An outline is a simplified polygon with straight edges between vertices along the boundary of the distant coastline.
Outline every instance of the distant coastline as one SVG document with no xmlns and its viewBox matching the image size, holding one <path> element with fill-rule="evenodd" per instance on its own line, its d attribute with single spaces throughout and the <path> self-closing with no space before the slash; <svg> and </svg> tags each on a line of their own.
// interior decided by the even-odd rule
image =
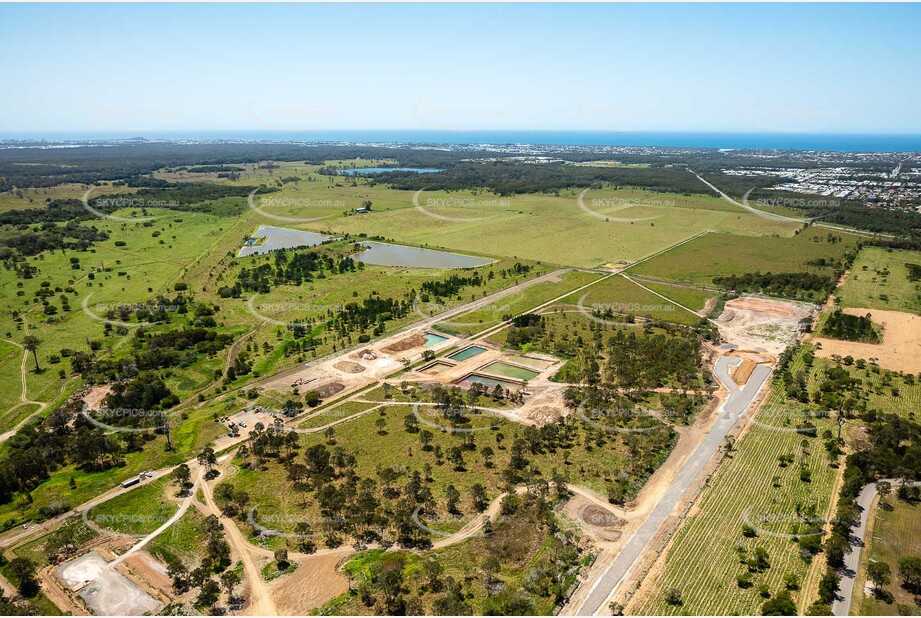
<svg viewBox="0 0 921 618">
<path fill-rule="evenodd" d="M 565 146 L 611 146 L 675 148 L 803 150 L 851 152 L 921 152 L 921 134 L 882 134 L 727 132 L 652 132 L 507 130 L 458 131 L 442 130 L 332 130 L 298 131 L 234 130 L 204 131 L 100 131 L 0 132 L 0 141 L 44 141 L 53 142 L 119 140 L 134 138 L 157 140 L 306 142 L 359 142 L 433 144 L 489 144 L 493 145 L 516 144 Z"/>
</svg>

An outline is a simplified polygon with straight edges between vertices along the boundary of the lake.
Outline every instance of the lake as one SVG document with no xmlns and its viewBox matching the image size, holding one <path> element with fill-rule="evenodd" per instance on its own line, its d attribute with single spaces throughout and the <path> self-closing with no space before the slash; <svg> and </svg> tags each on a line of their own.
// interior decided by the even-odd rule
<svg viewBox="0 0 921 618">
<path fill-rule="evenodd" d="M 361 241 L 361 245 L 368 248 L 364 251 L 352 257 L 357 260 L 366 264 L 382 266 L 421 268 L 471 268 L 485 265 L 496 261 L 491 259 L 464 255 L 443 251 L 369 241 Z"/>
<path fill-rule="evenodd" d="M 298 247 L 310 247 L 319 245 L 334 238 L 316 233 L 272 226 L 261 225 L 240 250 L 236 257 L 244 257 L 269 253 L 273 251 Z M 264 238 L 264 243 L 258 241 Z"/>
<path fill-rule="evenodd" d="M 430 168 L 390 168 L 370 167 L 368 168 L 359 168 L 339 170 L 337 174 L 348 175 L 366 175 L 382 173 L 395 172 L 431 173 L 444 171 L 440 169 Z"/>
</svg>

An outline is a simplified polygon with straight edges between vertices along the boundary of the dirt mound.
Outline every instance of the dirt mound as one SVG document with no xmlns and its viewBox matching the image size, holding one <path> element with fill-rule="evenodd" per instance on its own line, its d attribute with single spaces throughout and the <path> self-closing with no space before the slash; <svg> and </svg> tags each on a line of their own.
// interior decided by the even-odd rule
<svg viewBox="0 0 921 618">
<path fill-rule="evenodd" d="M 348 361 L 340 361 L 333 365 L 335 369 L 342 371 L 346 373 L 353 373 L 351 374 L 360 373 L 365 371 L 365 367 L 359 363 Z"/>
<path fill-rule="evenodd" d="M 742 363 L 732 370 L 732 379 L 740 386 L 744 386 L 748 381 L 757 365 L 753 360 L 747 358 L 743 359 Z"/>
<path fill-rule="evenodd" d="M 378 357 L 376 353 L 372 350 L 368 349 L 360 350 L 356 355 L 356 359 L 357 358 L 364 360 L 376 360 Z"/>
<path fill-rule="evenodd" d="M 320 393 L 321 398 L 327 398 L 341 392 L 345 388 L 344 384 L 337 382 L 330 382 L 318 386 L 314 389 Z"/>
<path fill-rule="evenodd" d="M 425 337 L 421 334 L 418 333 L 401 340 L 384 348 L 384 351 L 392 353 L 397 352 L 402 352 L 414 348 L 423 346 L 426 342 Z"/>
<path fill-rule="evenodd" d="M 89 410 L 97 410 L 100 406 L 102 402 L 110 393 L 112 389 L 112 385 L 108 384 L 95 386 L 89 388 L 82 397 L 83 402 L 84 402 Z"/>
<path fill-rule="evenodd" d="M 579 515 L 584 522 L 592 526 L 600 528 L 611 529 L 621 528 L 626 522 L 611 512 L 595 504 L 588 504 L 580 510 Z"/>
</svg>

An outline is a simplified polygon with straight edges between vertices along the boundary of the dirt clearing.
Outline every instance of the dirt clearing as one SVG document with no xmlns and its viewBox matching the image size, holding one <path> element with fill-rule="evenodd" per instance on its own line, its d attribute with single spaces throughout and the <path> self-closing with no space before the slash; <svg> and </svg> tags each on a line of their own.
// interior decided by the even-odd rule
<svg viewBox="0 0 921 618">
<path fill-rule="evenodd" d="M 58 576 L 73 590 L 78 590 L 78 594 L 96 615 L 132 615 L 155 614 L 164 606 L 162 602 L 141 591 L 135 584 L 122 574 L 109 566 L 99 553 L 92 551 L 83 556 L 62 565 L 58 570 Z"/>
<path fill-rule="evenodd" d="M 774 354 L 779 354 L 789 345 L 797 340 L 800 330 L 800 321 L 813 315 L 816 309 L 815 305 L 803 303 L 756 297 L 741 297 L 727 302 L 724 311 L 715 321 L 724 339 L 741 349 Z"/>
<path fill-rule="evenodd" d="M 312 556 L 302 561 L 294 573 L 277 580 L 270 590 L 280 615 L 302 615 L 309 614 L 311 610 L 319 607 L 328 601 L 347 591 L 349 582 L 337 570 L 338 563 L 344 557 L 340 552 Z"/>
<path fill-rule="evenodd" d="M 819 357 L 830 358 L 835 355 L 843 357 L 848 356 L 868 360 L 873 360 L 886 369 L 911 373 L 921 373 L 921 316 L 901 312 L 859 308 L 844 308 L 843 312 L 854 315 L 865 315 L 870 314 L 872 321 L 883 326 L 883 341 L 879 344 L 855 342 L 817 337 L 812 338 L 813 342 L 821 344 L 821 348 L 815 352 Z"/>
<path fill-rule="evenodd" d="M 334 364 L 334 368 L 340 371 L 351 374 L 358 373 L 365 371 L 365 367 L 358 363 L 350 361 L 341 361 Z"/>
</svg>

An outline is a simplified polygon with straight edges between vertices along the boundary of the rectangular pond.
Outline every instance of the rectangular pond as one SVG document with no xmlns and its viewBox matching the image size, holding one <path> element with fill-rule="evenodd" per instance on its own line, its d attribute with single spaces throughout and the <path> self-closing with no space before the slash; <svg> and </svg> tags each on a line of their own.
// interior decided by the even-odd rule
<svg viewBox="0 0 921 618">
<path fill-rule="evenodd" d="M 427 375 L 437 375 L 453 367 L 454 365 L 441 361 L 437 361 L 426 366 L 419 370 L 420 373 Z"/>
<path fill-rule="evenodd" d="M 496 385 L 501 385 L 503 390 L 512 391 L 520 390 L 522 386 L 520 383 L 484 375 L 475 373 L 471 373 L 456 383 L 462 387 L 468 387 L 474 384 L 479 384 L 485 386 L 491 390 L 495 389 Z"/>
<path fill-rule="evenodd" d="M 424 347 L 428 347 L 427 348 L 436 346 L 448 340 L 448 337 L 429 332 L 424 333 L 425 342 Z"/>
<path fill-rule="evenodd" d="M 449 355 L 448 358 L 458 361 L 465 361 L 486 351 L 486 348 L 479 346 L 471 346 L 469 347 Z"/>
<path fill-rule="evenodd" d="M 507 357 L 508 361 L 534 369 L 541 371 L 548 368 L 554 364 L 554 361 L 546 360 L 527 356 L 516 354 L 512 354 Z"/>
<path fill-rule="evenodd" d="M 540 372 L 530 369 L 513 365 L 498 361 L 480 368 L 480 370 L 494 375 L 521 380 L 530 380 L 538 376 Z"/>
<path fill-rule="evenodd" d="M 243 257 L 270 253 L 277 250 L 288 249 L 299 247 L 310 247 L 319 245 L 334 238 L 317 233 L 272 226 L 260 225 L 251 237 L 239 251 L 236 257 Z M 263 243 L 258 241 L 264 239 Z"/>
<path fill-rule="evenodd" d="M 370 241 L 364 241 L 359 244 L 367 248 L 352 258 L 366 264 L 382 266 L 420 268 L 472 268 L 489 264 L 495 261 L 491 259 L 464 255 L 450 252 Z"/>
</svg>

